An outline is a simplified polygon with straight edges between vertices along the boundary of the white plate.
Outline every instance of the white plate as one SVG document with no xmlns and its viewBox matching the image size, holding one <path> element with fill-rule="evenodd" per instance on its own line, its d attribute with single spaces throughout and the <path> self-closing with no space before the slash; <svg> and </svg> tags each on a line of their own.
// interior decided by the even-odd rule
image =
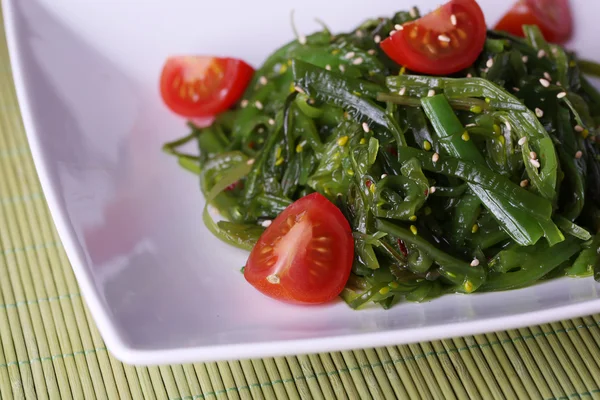
<svg viewBox="0 0 600 400">
<path fill-rule="evenodd" d="M 307 33 L 318 28 L 312 19 L 319 16 L 335 31 L 352 28 L 367 17 L 392 14 L 396 10 L 410 7 L 417 0 L 361 2 L 309 0 L 287 1 L 109 0 L 4 0 L 4 13 L 14 75 L 25 126 L 46 197 L 81 289 L 109 349 L 116 357 L 128 363 L 149 364 L 270 356 L 389 345 L 512 328 L 600 312 L 598 285 L 591 279 L 563 279 L 518 291 L 476 295 L 450 295 L 425 304 L 402 304 L 389 311 L 377 310 L 352 311 L 342 302 L 320 307 L 301 307 L 282 304 L 264 297 L 245 282 L 239 270 L 244 265 L 246 253 L 223 244 L 209 233 L 200 220 L 203 203 L 196 178 L 177 167 L 174 159 L 160 153 L 161 143 L 187 133 L 182 120 L 170 114 L 160 102 L 157 82 L 164 59 L 173 53 L 207 53 L 237 56 L 258 65 L 270 51 L 292 38 L 289 20 L 290 9 L 295 8 L 298 28 Z M 576 16 L 576 38 L 572 47 L 589 57 L 600 58 L 598 40 L 583 40 L 597 37 L 600 2 L 572 1 Z M 507 6 L 481 0 L 489 22 L 495 22 Z M 419 0 L 424 11 L 440 2 Z"/>
</svg>

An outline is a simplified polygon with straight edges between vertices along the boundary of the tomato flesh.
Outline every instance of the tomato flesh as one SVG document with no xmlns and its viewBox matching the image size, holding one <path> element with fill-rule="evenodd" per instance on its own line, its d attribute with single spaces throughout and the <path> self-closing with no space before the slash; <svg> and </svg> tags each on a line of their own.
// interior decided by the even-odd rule
<svg viewBox="0 0 600 400">
<path fill-rule="evenodd" d="M 228 109 L 241 97 L 251 79 L 254 72 L 253 68 L 241 60 L 230 58 L 222 58 L 203 56 L 180 56 L 168 58 L 163 68 L 160 83 L 160 89 L 163 100 L 170 109 L 177 114 L 186 117 L 210 117 Z"/>
<path fill-rule="evenodd" d="M 503 17 L 496 26 L 495 29 L 505 31 L 517 36 L 524 36 L 522 25 L 537 25 L 543 33 L 544 37 L 547 41 L 560 44 L 565 42 L 571 38 L 573 25 L 570 5 L 568 0 L 519 0 L 514 5 Z"/>
<path fill-rule="evenodd" d="M 291 303 L 314 304 L 329 302 L 341 293 L 349 277 L 354 257 L 354 242 L 349 224 L 339 209 L 319 193 L 313 193 L 298 200 L 286 208 L 271 224 L 261 236 L 251 253 L 244 271 L 245 279 L 262 293 L 273 298 Z"/>
<path fill-rule="evenodd" d="M 452 0 L 420 19 L 405 24 L 397 31 L 381 43 L 381 47 L 390 58 L 399 64 L 413 71 L 433 75 L 444 75 L 457 72 L 471 65 L 482 51 L 486 37 L 486 26 L 483 12 L 475 0 Z"/>
</svg>

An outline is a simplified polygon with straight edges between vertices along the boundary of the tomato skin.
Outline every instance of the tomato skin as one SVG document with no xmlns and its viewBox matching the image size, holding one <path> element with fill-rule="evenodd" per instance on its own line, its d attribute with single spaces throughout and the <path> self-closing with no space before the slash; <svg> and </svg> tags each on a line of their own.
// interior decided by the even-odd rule
<svg viewBox="0 0 600 400">
<path fill-rule="evenodd" d="M 419 19 L 403 24 L 403 29 L 396 32 L 381 43 L 381 47 L 390 58 L 399 64 L 415 72 L 434 75 L 445 75 L 457 72 L 472 65 L 482 51 L 486 38 L 486 26 L 483 12 L 475 0 L 451 0 L 434 11 Z"/>
<path fill-rule="evenodd" d="M 502 18 L 497 24 L 494 29 L 504 31 L 520 37 L 524 36 L 522 25 L 537 25 L 540 29 L 545 39 L 550 42 L 560 44 L 564 43 L 569 40 L 572 34 L 573 24 L 569 0 L 519 0 L 514 5 Z"/>
<path fill-rule="evenodd" d="M 221 58 L 205 56 L 178 56 L 168 58 L 161 73 L 160 86 L 161 96 L 166 105 L 174 112 L 179 115 L 191 118 L 208 117 L 213 116 L 230 108 L 243 94 L 254 73 L 254 69 L 242 60 L 230 58 Z"/>
<path fill-rule="evenodd" d="M 312 193 L 291 204 L 279 215 L 263 233 L 249 256 L 244 272 L 244 278 L 258 290 L 269 297 L 290 303 L 303 304 L 319 304 L 328 302 L 336 298 L 344 288 L 351 271 L 354 255 L 354 242 L 350 225 L 339 209 L 319 193 Z"/>
</svg>

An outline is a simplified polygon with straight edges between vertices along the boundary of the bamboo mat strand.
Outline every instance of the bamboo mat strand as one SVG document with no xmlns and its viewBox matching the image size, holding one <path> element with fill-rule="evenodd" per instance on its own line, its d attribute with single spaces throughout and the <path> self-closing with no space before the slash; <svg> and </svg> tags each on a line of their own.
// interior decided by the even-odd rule
<svg viewBox="0 0 600 400">
<path fill-rule="evenodd" d="M 319 383 L 325 399 L 333 399 L 337 397 L 333 388 L 327 372 L 324 368 L 318 355 L 313 354 L 303 357 L 308 357 L 310 363 L 313 369 Z"/>
<path fill-rule="evenodd" d="M 334 389 L 337 399 L 346 399 L 351 398 L 350 394 L 354 390 L 353 386 L 347 385 L 340 375 L 339 371 L 337 371 L 330 355 L 328 354 L 322 354 L 318 356 L 324 369 L 329 372 L 327 374 Z"/>
<path fill-rule="evenodd" d="M 407 346 L 409 353 L 408 357 L 409 357 L 410 362 L 414 362 L 415 365 L 421 373 L 422 379 L 420 382 L 423 382 L 428 388 L 433 398 L 441 398 L 444 394 L 440 386 L 436 385 L 429 385 L 428 382 L 434 382 L 436 381 L 435 377 L 430 368 L 427 360 L 428 358 L 422 352 L 420 346 L 413 344 Z M 451 391 L 447 396 L 452 397 Z"/>
<path fill-rule="evenodd" d="M 281 380 L 283 382 L 288 398 L 294 400 L 301 399 L 300 394 L 300 389 L 297 385 L 292 375 L 286 360 L 283 358 L 279 358 L 270 360 L 270 366 L 280 375 L 280 379 L 275 381 Z"/>
<path fill-rule="evenodd" d="M 538 338 L 534 338 L 528 329 L 520 329 L 518 331 L 524 339 L 524 343 L 530 351 L 531 354 L 534 361 L 537 365 L 541 373 L 548 384 L 553 396 L 556 398 L 564 398 L 567 393 L 572 393 L 572 386 L 566 378 L 561 366 L 561 374 L 557 376 L 553 370 L 553 366 L 544 356 L 538 344 Z"/>
<path fill-rule="evenodd" d="M 260 359 L 146 367 L 124 365 L 114 358 L 107 349 L 88 310 L 55 229 L 38 180 L 19 114 L 4 40 L 0 40 L 0 399 L 77 399 L 226 400 L 291 399 L 545 399 L 600 398 L 600 315 L 591 316 L 514 330 L 423 343 L 339 352 Z"/>
</svg>

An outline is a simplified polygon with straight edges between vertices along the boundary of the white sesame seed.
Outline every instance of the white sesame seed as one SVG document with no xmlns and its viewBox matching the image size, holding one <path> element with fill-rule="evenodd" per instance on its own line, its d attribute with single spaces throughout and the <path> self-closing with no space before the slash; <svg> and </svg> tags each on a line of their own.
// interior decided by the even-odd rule
<svg viewBox="0 0 600 400">
<path fill-rule="evenodd" d="M 580 125 L 576 125 L 574 128 L 575 131 L 580 133 L 584 131 L 584 128 Z"/>
<path fill-rule="evenodd" d="M 265 85 L 267 82 L 267 78 L 265 76 L 261 76 L 259 79 L 259 83 L 263 85 Z"/>
<path fill-rule="evenodd" d="M 435 90 L 431 89 L 430 89 L 427 94 L 428 97 L 432 97 L 435 96 Z"/>
<path fill-rule="evenodd" d="M 247 160 L 247 165 L 253 165 L 255 161 L 255 159 L 251 159 Z"/>
<path fill-rule="evenodd" d="M 329 64 L 325 66 L 325 69 L 329 71 L 331 71 L 331 67 Z"/>
<path fill-rule="evenodd" d="M 357 30 L 356 32 L 356 36 L 360 38 L 362 38 L 364 36 L 364 32 L 361 30 Z"/>
<path fill-rule="evenodd" d="M 397 31 L 396 30 L 392 30 L 389 32 L 389 36 L 393 36 Z"/>
<path fill-rule="evenodd" d="M 438 40 L 444 42 L 448 43 L 449 42 L 451 41 L 450 37 L 448 37 L 448 36 L 444 34 L 440 34 L 438 37 Z"/>
<path fill-rule="evenodd" d="M 517 87 L 513 87 L 512 90 L 516 92 L 519 92 L 521 90 Z"/>
<path fill-rule="evenodd" d="M 556 55 L 558 53 L 558 49 L 556 47 L 552 47 L 552 48 L 551 50 L 554 55 Z"/>
<path fill-rule="evenodd" d="M 527 141 L 527 137 L 521 137 L 518 141 L 518 145 L 523 146 Z"/>
<path fill-rule="evenodd" d="M 269 125 L 273 125 L 275 124 L 275 120 L 271 118 L 271 119 L 268 120 Z"/>
<path fill-rule="evenodd" d="M 433 162 L 437 162 L 439 159 L 439 155 L 437 152 L 432 155 L 432 160 Z"/>
<path fill-rule="evenodd" d="M 557 81 L 556 84 L 558 86 L 562 86 L 561 82 L 559 81 Z"/>
<path fill-rule="evenodd" d="M 306 36 L 302 35 L 301 34 L 298 38 L 298 42 L 302 45 L 306 44 L 307 41 Z"/>
<path fill-rule="evenodd" d="M 468 78 L 472 78 L 472 74 L 470 73 L 468 73 L 466 77 Z"/>
<path fill-rule="evenodd" d="M 362 127 L 364 131 L 364 132 L 368 133 L 370 131 L 368 123 L 364 122 L 362 123 Z"/>
<path fill-rule="evenodd" d="M 301 87 L 297 86 L 294 87 L 295 91 L 296 91 L 300 93 L 305 94 L 305 92 Z"/>
<path fill-rule="evenodd" d="M 368 188 L 364 190 L 365 194 L 367 195 L 371 194 L 370 193 Z"/>
<path fill-rule="evenodd" d="M 403 26 L 400 24 L 395 24 L 394 29 L 398 31 L 399 31 L 403 30 Z"/>
<path fill-rule="evenodd" d="M 270 226 L 272 222 L 271 220 L 265 220 L 261 222 L 261 226 L 262 226 L 266 228 Z"/>
<path fill-rule="evenodd" d="M 258 100 L 256 101 L 255 102 L 255 106 L 257 109 L 262 110 L 263 108 L 263 107 L 262 103 Z"/>
<path fill-rule="evenodd" d="M 407 88 L 403 87 L 399 90 L 398 94 L 402 96 L 406 93 L 406 89 Z"/>
<path fill-rule="evenodd" d="M 549 80 L 547 81 L 552 81 L 551 75 L 547 72 L 544 72 L 543 74 L 545 79 Z"/>
<path fill-rule="evenodd" d="M 409 13 L 412 18 L 416 18 L 417 16 L 417 11 L 415 7 L 412 7 L 409 11 Z"/>
<path fill-rule="evenodd" d="M 346 54 L 345 54 L 344 58 L 347 59 L 353 58 L 355 56 L 355 52 L 351 51 Z"/>
<path fill-rule="evenodd" d="M 352 63 L 355 65 L 358 65 L 362 63 L 363 62 L 363 58 L 359 57 L 355 59 L 354 59 Z"/>
<path fill-rule="evenodd" d="M 342 73 L 345 72 L 345 66 L 341 64 L 340 63 L 339 68 Z"/>
<path fill-rule="evenodd" d="M 550 86 L 550 82 L 547 80 L 543 78 L 539 79 L 540 84 L 544 87 L 546 87 L 546 88 Z"/>
<path fill-rule="evenodd" d="M 542 58 L 546 56 L 546 52 L 542 49 L 540 49 L 537 54 L 538 59 L 539 58 Z"/>
<path fill-rule="evenodd" d="M 431 194 L 435 193 L 436 189 L 436 187 L 435 186 L 431 186 L 429 189 L 429 193 Z"/>
<path fill-rule="evenodd" d="M 558 93 L 556 97 L 559 99 L 565 98 L 564 97 L 568 94 L 565 92 L 562 92 Z"/>
<path fill-rule="evenodd" d="M 536 116 L 539 118 L 543 117 L 544 113 L 540 108 L 536 108 L 535 111 Z"/>
<path fill-rule="evenodd" d="M 537 155 L 536 152 L 532 151 L 529 154 L 530 159 L 534 160 L 537 159 Z"/>
<path fill-rule="evenodd" d="M 529 160 L 533 167 L 534 166 L 536 168 L 540 168 L 541 164 L 540 163 L 537 159 L 531 159 Z"/>
<path fill-rule="evenodd" d="M 247 107 L 248 103 L 248 100 L 244 99 L 245 100 L 242 100 L 240 104 L 241 108 L 243 108 Z"/>
<path fill-rule="evenodd" d="M 376 54 L 376 50 L 374 49 L 370 49 L 366 52 L 371 55 L 375 55 Z"/>
<path fill-rule="evenodd" d="M 451 20 L 452 25 L 456 26 L 457 24 L 457 20 L 456 15 L 452 14 L 450 17 L 450 22 Z"/>
<path fill-rule="evenodd" d="M 583 154 L 582 151 L 577 151 L 575 155 L 576 160 L 577 159 L 580 159 L 581 158 Z"/>
<path fill-rule="evenodd" d="M 375 35 L 374 38 L 374 42 L 376 43 L 380 43 L 381 39 L 381 36 L 379 35 Z"/>
<path fill-rule="evenodd" d="M 466 125 L 464 126 L 468 128 L 470 127 L 473 127 L 478 126 L 474 123 L 471 123 Z"/>
<path fill-rule="evenodd" d="M 383 179 L 387 177 L 388 175 L 384 173 L 384 174 L 381 175 L 381 179 Z"/>
<path fill-rule="evenodd" d="M 524 55 L 526 56 L 522 56 L 522 59 L 523 63 L 527 63 L 528 61 L 528 56 Z"/>
<path fill-rule="evenodd" d="M 475 258 L 475 260 L 474 258 L 470 264 L 471 267 L 475 267 L 479 266 L 480 262 L 479 260 Z"/>
<path fill-rule="evenodd" d="M 521 181 L 520 184 L 521 187 L 524 188 L 528 186 L 529 182 L 527 179 L 525 179 Z"/>
<path fill-rule="evenodd" d="M 495 61 L 491 58 L 487 60 L 486 65 L 487 68 L 491 68 L 493 66 L 494 62 Z"/>
</svg>

